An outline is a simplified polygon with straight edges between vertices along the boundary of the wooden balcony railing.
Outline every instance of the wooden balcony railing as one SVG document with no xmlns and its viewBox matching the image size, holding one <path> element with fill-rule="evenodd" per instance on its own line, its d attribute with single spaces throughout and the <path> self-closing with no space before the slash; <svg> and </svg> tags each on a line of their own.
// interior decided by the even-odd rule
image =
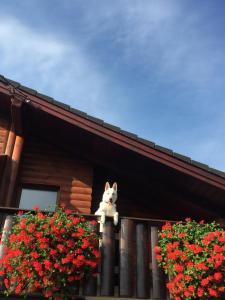
<svg viewBox="0 0 225 300">
<path fill-rule="evenodd" d="M 169 299 L 165 285 L 166 279 L 163 273 L 158 267 L 155 257 L 154 248 L 158 240 L 158 231 L 165 221 L 161 220 L 121 217 L 117 226 L 114 226 L 111 218 L 107 218 L 102 235 L 101 251 L 102 253 L 101 262 L 99 266 L 99 276 L 87 278 L 80 288 L 79 294 L 86 296 L 96 296 L 119 297 L 145 299 L 159 299 L 164 300 Z M 18 209 L 10 208 L 0 208 L 0 224 L 2 228 L 5 226 L 9 227 L 12 220 L 12 215 L 18 211 Z M 96 215 L 83 215 L 90 219 L 96 219 Z M 0 251 L 1 256 L 1 248 Z"/>
</svg>

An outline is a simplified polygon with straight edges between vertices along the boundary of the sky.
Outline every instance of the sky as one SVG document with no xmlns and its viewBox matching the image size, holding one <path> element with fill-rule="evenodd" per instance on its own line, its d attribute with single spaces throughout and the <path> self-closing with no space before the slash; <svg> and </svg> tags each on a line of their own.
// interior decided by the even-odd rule
<svg viewBox="0 0 225 300">
<path fill-rule="evenodd" d="M 170 149 L 221 170 L 225 170 L 225 0 L 198 0 L 71 0 L 0 0 L 0 74 L 90 114 Z"/>
</svg>

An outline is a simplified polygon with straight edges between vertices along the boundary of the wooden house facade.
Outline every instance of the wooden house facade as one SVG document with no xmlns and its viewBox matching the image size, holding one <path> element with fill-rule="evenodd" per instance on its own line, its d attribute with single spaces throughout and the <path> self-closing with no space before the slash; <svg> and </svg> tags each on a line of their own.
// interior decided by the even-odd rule
<svg viewBox="0 0 225 300">
<path fill-rule="evenodd" d="M 225 216 L 225 173 L 211 168 L 206 165 L 153 143 L 73 108 L 52 98 L 0 76 L 0 206 L 10 208 L 26 208 L 31 209 L 32 200 L 27 197 L 38 192 L 49 193 L 48 204 L 53 206 L 57 204 L 62 204 L 82 214 L 93 214 L 97 208 L 102 196 L 104 185 L 106 181 L 118 183 L 119 194 L 117 207 L 121 220 L 121 225 L 125 233 L 125 247 L 129 247 L 129 238 L 132 234 L 132 224 L 140 224 L 139 220 L 152 220 L 154 226 L 154 220 L 164 219 L 179 220 L 189 216 L 198 219 L 214 219 L 222 221 Z M 143 239 L 146 234 L 142 226 L 137 226 L 136 231 L 138 237 Z M 151 227 L 151 240 L 153 244 L 157 234 L 156 227 Z M 124 293 L 120 291 L 119 296 L 131 297 L 134 293 Z M 161 279 L 154 277 L 151 282 L 157 286 Z M 113 295 L 112 288 L 101 294 L 109 296 Z M 151 266 L 158 275 L 157 268 L 152 261 Z M 159 292 L 154 298 L 163 299 Z M 120 289 L 127 285 L 120 281 Z M 107 255 L 108 259 L 114 254 L 109 251 Z M 109 225 L 108 231 L 109 237 L 112 229 Z M 144 248 L 137 248 L 137 251 L 144 251 Z M 145 261 L 142 265 L 150 266 Z M 124 278 L 130 274 L 129 269 Z M 133 284 L 131 279 L 128 288 Z M 44 203 L 35 203 L 40 206 Z M 120 268 L 121 275 L 124 269 Z"/>
</svg>

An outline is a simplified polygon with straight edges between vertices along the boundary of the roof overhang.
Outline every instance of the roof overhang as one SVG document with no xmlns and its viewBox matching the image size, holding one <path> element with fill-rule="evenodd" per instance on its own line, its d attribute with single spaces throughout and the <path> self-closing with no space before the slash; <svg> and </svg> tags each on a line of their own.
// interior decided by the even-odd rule
<svg viewBox="0 0 225 300">
<path fill-rule="evenodd" d="M 225 179 L 222 172 L 212 169 L 200 163 L 192 161 L 188 161 L 180 155 L 180 157 L 174 155 L 169 152 L 165 151 L 159 147 L 156 149 L 151 142 L 137 138 L 137 136 L 124 131 L 120 131 L 106 123 L 95 122 L 94 118 L 91 119 L 86 117 L 76 110 L 71 108 L 70 107 L 45 96 L 37 93 L 34 95 L 33 90 L 27 89 L 21 91 L 24 97 L 26 104 L 40 111 L 40 110 L 48 114 L 86 131 L 134 152 L 147 158 L 155 161 L 172 169 L 195 178 L 206 183 L 225 191 Z M 11 86 L 0 81 L 0 93 L 9 99 L 12 95 Z"/>
</svg>

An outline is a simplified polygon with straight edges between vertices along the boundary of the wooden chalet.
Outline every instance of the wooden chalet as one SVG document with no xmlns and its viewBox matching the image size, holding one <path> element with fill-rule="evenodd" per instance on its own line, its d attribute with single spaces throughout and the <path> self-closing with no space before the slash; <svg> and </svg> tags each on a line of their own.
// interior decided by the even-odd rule
<svg viewBox="0 0 225 300">
<path fill-rule="evenodd" d="M 117 227 L 113 226 L 111 220 L 107 220 L 103 237 L 103 259 L 98 284 L 94 279 L 88 283 L 83 293 L 90 296 L 102 296 L 156 299 L 166 299 L 164 278 L 156 264 L 153 248 L 157 241 L 157 229 L 165 219 L 178 220 L 188 217 L 202 219 L 223 221 L 225 217 L 225 174 L 208 166 L 146 140 L 78 110 L 0 75 L 0 202 L 3 227 L 5 217 L 19 208 L 30 209 L 36 204 L 43 208 L 49 205 L 53 210 L 55 205 L 60 203 L 83 214 L 93 214 L 98 207 L 106 181 L 118 183 L 119 195 L 117 205 L 121 221 Z"/>
</svg>

